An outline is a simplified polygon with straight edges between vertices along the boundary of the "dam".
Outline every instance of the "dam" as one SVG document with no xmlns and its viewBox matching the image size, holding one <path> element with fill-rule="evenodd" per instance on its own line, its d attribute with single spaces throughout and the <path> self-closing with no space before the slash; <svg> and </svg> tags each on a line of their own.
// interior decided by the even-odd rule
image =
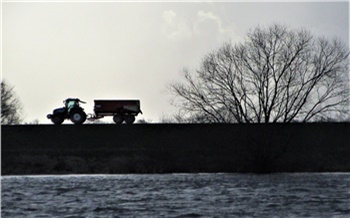
<svg viewBox="0 0 350 218">
<path fill-rule="evenodd" d="M 217 172 L 250 173 L 299 172 L 350 172 L 350 123 L 296 123 L 284 124 L 136 124 L 131 125 L 99 124 L 69 125 L 7 125 L 1 126 L 1 175 L 32 175 L 55 174 L 115 174 L 136 173 L 140 174 L 149 173 L 207 173 Z"/>
</svg>

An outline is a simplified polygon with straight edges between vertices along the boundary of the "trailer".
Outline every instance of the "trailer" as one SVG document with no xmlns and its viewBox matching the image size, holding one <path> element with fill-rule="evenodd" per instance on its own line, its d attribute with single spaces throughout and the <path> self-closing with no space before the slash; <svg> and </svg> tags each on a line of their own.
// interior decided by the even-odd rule
<svg viewBox="0 0 350 218">
<path fill-rule="evenodd" d="M 78 125 L 83 124 L 86 120 L 93 121 L 100 119 L 106 116 L 113 116 L 113 120 L 116 124 L 120 124 L 124 122 L 128 124 L 134 123 L 136 117 L 139 113 L 143 114 L 140 108 L 140 100 L 94 100 L 94 114 L 86 114 L 82 108 L 79 103 L 87 103 L 77 98 L 69 98 L 64 101 L 64 107 L 55 109 L 52 114 L 48 114 L 47 117 L 49 119 L 56 125 L 62 124 L 65 119 L 70 119 L 74 124 Z"/>
<path fill-rule="evenodd" d="M 94 100 L 94 115 L 88 118 L 89 120 L 93 120 L 102 118 L 106 116 L 113 116 L 113 120 L 116 124 L 120 124 L 124 122 L 128 124 L 132 124 L 135 120 L 135 118 L 139 113 L 143 114 L 140 108 L 140 101 L 138 100 Z"/>
</svg>

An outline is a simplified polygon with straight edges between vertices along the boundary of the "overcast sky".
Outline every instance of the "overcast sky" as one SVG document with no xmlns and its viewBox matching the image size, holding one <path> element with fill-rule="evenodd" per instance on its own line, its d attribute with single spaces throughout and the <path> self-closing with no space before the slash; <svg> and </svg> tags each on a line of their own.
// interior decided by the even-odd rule
<svg viewBox="0 0 350 218">
<path fill-rule="evenodd" d="M 238 2 L 204 3 L 184 2 L 161 3 L 161 2 L 19 2 L 4 1 L 2 7 L 2 77 L 15 87 L 16 94 L 23 104 L 25 123 L 37 119 L 42 123 L 49 123 L 45 116 L 55 108 L 63 106 L 61 101 L 68 97 L 77 97 L 88 102 L 84 106 L 86 113 L 93 113 L 93 99 L 140 99 L 143 113 L 138 119 L 152 120 L 154 122 L 177 111 L 170 103 L 171 98 L 166 87 L 169 83 L 179 80 L 183 67 L 193 69 L 198 65 L 205 54 L 217 48 L 227 41 L 234 43 L 243 40 L 248 30 L 257 26 L 268 26 L 274 23 L 284 24 L 292 28 L 306 27 L 316 35 L 323 35 L 330 38 L 337 37 L 349 44 L 349 1 L 335 2 L 252 2 L 248 3 Z M 110 117 L 103 121 L 113 121 Z"/>
</svg>

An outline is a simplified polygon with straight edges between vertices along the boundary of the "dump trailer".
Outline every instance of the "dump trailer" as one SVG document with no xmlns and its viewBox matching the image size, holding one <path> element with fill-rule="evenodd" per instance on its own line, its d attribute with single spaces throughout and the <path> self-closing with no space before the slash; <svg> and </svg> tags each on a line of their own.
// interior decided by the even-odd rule
<svg viewBox="0 0 350 218">
<path fill-rule="evenodd" d="M 140 108 L 140 101 L 138 100 L 94 100 L 94 114 L 93 116 L 88 118 L 90 120 L 98 119 L 102 118 L 106 116 L 113 116 L 113 120 L 116 124 L 120 124 L 124 122 L 128 124 L 132 124 L 135 120 L 135 115 L 136 117 L 139 113 L 143 114 Z"/>
<path fill-rule="evenodd" d="M 94 100 L 94 114 L 86 114 L 83 108 L 81 108 L 79 103 L 86 103 L 77 98 L 69 98 L 64 101 L 64 107 L 55 109 L 52 114 L 48 114 L 47 118 L 51 120 L 54 124 L 58 125 L 62 124 L 65 119 L 70 119 L 74 124 L 78 125 L 83 124 L 86 120 L 93 121 L 102 118 L 106 116 L 112 116 L 113 120 L 116 124 L 120 124 L 124 122 L 128 124 L 134 123 L 136 117 L 139 113 L 143 114 L 140 108 L 140 100 Z"/>
</svg>

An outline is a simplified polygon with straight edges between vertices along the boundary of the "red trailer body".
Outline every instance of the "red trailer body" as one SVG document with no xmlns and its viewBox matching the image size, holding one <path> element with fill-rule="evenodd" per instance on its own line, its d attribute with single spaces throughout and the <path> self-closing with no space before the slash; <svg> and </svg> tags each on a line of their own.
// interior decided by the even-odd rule
<svg viewBox="0 0 350 218">
<path fill-rule="evenodd" d="M 140 101 L 138 100 L 94 100 L 95 105 L 94 106 L 94 111 L 96 116 L 112 116 L 118 114 L 128 115 L 132 115 L 136 116 L 137 114 L 142 113 L 140 109 Z"/>
<path fill-rule="evenodd" d="M 135 116 L 142 112 L 140 108 L 140 101 L 138 100 L 94 100 L 95 105 L 94 106 L 94 111 L 95 115 L 90 119 L 97 119 L 102 118 L 105 116 L 113 116 L 113 119 L 115 123 L 119 124 L 125 121 L 126 123 L 130 124 L 134 122 L 135 120 Z"/>
</svg>

